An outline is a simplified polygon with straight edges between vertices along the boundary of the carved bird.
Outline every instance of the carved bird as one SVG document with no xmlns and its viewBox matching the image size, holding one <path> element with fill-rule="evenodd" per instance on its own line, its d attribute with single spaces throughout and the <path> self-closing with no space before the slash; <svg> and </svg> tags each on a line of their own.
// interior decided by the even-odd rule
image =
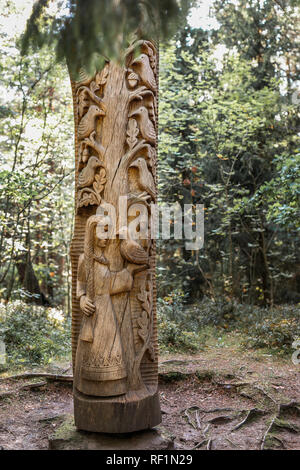
<svg viewBox="0 0 300 470">
<path fill-rule="evenodd" d="M 78 128 L 78 137 L 79 139 L 83 139 L 89 136 L 95 129 L 95 120 L 97 116 L 104 116 L 105 112 L 95 105 L 92 105 L 87 112 L 83 117 L 80 122 Z"/>
<path fill-rule="evenodd" d="M 138 168 L 139 174 L 139 179 L 138 183 L 141 188 L 151 195 L 154 200 L 155 198 L 156 193 L 155 189 L 155 185 L 153 177 L 151 173 L 148 168 L 147 164 L 144 158 L 140 157 L 138 159 L 133 162 L 130 166 L 130 167 L 134 167 Z"/>
<path fill-rule="evenodd" d="M 148 111 L 146 107 L 142 106 L 130 114 L 129 113 L 129 117 L 137 116 L 139 117 L 140 131 L 144 139 L 148 142 L 155 144 L 156 140 L 156 133 L 155 128 L 152 121 L 150 120 Z"/>
<path fill-rule="evenodd" d="M 132 62 L 132 65 L 137 65 L 138 72 L 143 83 L 154 92 L 157 90 L 157 86 L 154 73 L 152 68 L 150 64 L 149 56 L 145 54 L 141 54 L 139 57 Z"/>
<path fill-rule="evenodd" d="M 131 263 L 141 265 L 148 265 L 149 257 L 146 251 L 141 247 L 139 243 L 138 243 L 130 237 L 129 231 L 127 227 L 123 227 L 118 232 L 119 236 L 121 235 L 123 239 L 121 239 L 120 250 L 121 254 L 125 259 Z"/>
<path fill-rule="evenodd" d="M 81 188 L 89 186 L 93 183 L 95 177 L 95 173 L 98 167 L 103 167 L 103 165 L 97 157 L 93 156 L 91 157 L 90 157 L 85 168 L 83 169 L 79 175 L 78 180 L 78 188 Z"/>
</svg>

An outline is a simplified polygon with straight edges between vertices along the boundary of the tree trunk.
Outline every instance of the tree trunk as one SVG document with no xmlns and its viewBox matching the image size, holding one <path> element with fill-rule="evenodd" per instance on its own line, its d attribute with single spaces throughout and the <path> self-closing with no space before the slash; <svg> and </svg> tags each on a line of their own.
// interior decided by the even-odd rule
<svg viewBox="0 0 300 470">
<path fill-rule="evenodd" d="M 156 319 L 155 244 L 147 231 L 141 240 L 123 239 L 119 232 L 123 225 L 133 220 L 134 216 L 128 212 L 136 202 L 144 209 L 150 225 L 150 207 L 156 200 L 157 95 L 158 90 L 157 51 L 153 42 L 141 40 L 131 45 L 126 52 L 126 68 L 110 62 L 92 77 L 88 77 L 82 71 L 79 82 L 72 82 L 76 140 L 76 187 L 75 198 L 76 210 L 74 232 L 71 248 L 72 272 L 72 343 L 74 374 L 74 401 L 75 421 L 77 428 L 89 431 L 119 433 L 145 429 L 158 425 L 161 419 L 157 391 L 157 342 Z M 97 243 L 97 231 L 92 233 L 98 222 L 102 222 L 112 206 L 115 211 L 117 225 L 112 237 L 100 249 Z M 79 304 L 88 298 L 93 304 L 95 309 L 92 315 L 86 317 Z M 124 219 L 119 211 L 119 196 L 128 197 Z M 114 280 L 110 285 L 108 279 Z"/>
</svg>

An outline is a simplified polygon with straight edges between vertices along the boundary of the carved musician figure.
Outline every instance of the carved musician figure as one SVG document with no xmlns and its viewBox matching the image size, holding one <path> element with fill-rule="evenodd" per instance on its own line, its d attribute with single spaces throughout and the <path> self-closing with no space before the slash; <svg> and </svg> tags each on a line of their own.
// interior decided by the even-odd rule
<svg viewBox="0 0 300 470">
<path fill-rule="evenodd" d="M 75 373 L 75 385 L 79 391 L 87 395 L 104 396 L 122 395 L 128 391 L 127 382 L 127 374 L 118 317 L 115 311 L 111 298 L 114 295 L 131 291 L 133 284 L 133 273 L 145 269 L 148 265 L 140 266 L 130 263 L 125 268 L 118 272 L 111 272 L 108 261 L 102 253 L 107 244 L 107 240 L 97 237 L 97 226 L 100 217 L 96 215 L 89 218 L 86 226 L 85 253 L 79 256 L 77 287 L 77 296 L 80 302 L 80 306 L 84 316 L 77 349 Z M 125 312 L 122 312 L 121 323 Z M 127 302 L 125 308 L 130 307 Z"/>
</svg>

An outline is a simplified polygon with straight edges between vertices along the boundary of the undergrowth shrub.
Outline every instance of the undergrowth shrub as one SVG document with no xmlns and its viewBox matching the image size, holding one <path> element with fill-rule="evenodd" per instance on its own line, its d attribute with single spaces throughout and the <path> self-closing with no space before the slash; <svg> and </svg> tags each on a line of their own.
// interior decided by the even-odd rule
<svg viewBox="0 0 300 470">
<path fill-rule="evenodd" d="M 260 312 L 255 309 L 252 311 L 248 318 L 244 315 L 239 321 L 240 327 L 245 334 L 244 344 L 249 347 L 256 348 L 267 348 L 283 354 L 292 352 L 292 344 L 295 340 L 300 338 L 300 311 L 298 306 L 285 305 Z"/>
<path fill-rule="evenodd" d="M 54 308 L 47 308 L 33 305 L 20 301 L 14 301 L 7 304 L 0 303 L 0 338 L 4 342 L 6 349 L 6 357 L 8 365 L 13 366 L 25 365 L 30 364 L 31 366 L 50 363 L 56 357 L 66 356 L 70 351 L 70 340 L 71 332 L 70 321 L 65 318 L 62 311 Z"/>
<path fill-rule="evenodd" d="M 300 312 L 299 305 L 282 305 L 271 308 L 265 308 L 240 303 L 222 298 L 215 301 L 205 297 L 202 301 L 194 305 L 185 304 L 185 296 L 179 291 L 175 291 L 167 297 L 158 300 L 159 336 L 160 347 L 179 351 L 184 349 L 194 351 L 204 346 L 206 338 L 206 333 L 217 336 L 227 332 L 237 332 L 242 334 L 241 344 L 246 347 L 258 349 L 265 348 L 275 353 L 288 354 L 292 352 L 292 343 L 300 337 Z"/>
<path fill-rule="evenodd" d="M 193 330 L 192 325 L 186 325 L 182 314 L 185 297 L 181 291 L 174 291 L 169 296 L 158 299 L 158 341 L 161 352 L 195 352 L 201 348 L 201 343 L 199 335 Z"/>
</svg>

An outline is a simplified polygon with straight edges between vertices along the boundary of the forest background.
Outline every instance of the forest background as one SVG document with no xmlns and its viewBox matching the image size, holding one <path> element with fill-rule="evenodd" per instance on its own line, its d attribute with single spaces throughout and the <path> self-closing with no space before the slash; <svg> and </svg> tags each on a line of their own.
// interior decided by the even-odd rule
<svg viewBox="0 0 300 470">
<path fill-rule="evenodd" d="M 185 240 L 159 240 L 157 267 L 160 348 L 162 352 L 186 351 L 194 352 L 211 344 L 220 347 L 233 339 L 239 348 L 256 348 L 276 354 L 290 355 L 294 341 L 300 338 L 300 257 L 299 253 L 300 127 L 299 3 L 292 0 L 212 0 L 208 2 L 196 2 L 187 20 L 169 43 L 160 47 L 159 200 L 161 204 L 205 204 L 205 245 L 200 251 L 186 251 Z M 0 62 L 0 339 L 6 350 L 1 368 L 48 364 L 70 354 L 71 280 L 69 252 L 74 212 L 74 130 L 71 91 L 66 65 L 55 63 L 55 52 L 48 48 L 22 57 L 20 39 L 32 6 L 32 0 L 0 0 L 1 17 L 0 24 L 1 55 Z"/>
</svg>

